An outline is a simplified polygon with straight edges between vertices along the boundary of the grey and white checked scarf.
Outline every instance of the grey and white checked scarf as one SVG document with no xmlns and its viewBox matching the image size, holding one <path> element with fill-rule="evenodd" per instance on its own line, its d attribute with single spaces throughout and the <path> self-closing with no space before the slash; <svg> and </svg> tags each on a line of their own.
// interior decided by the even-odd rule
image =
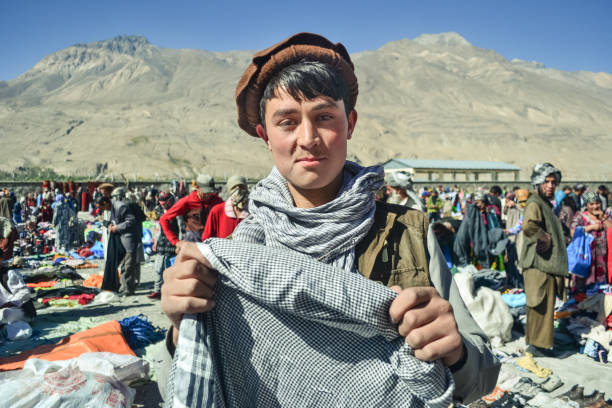
<svg viewBox="0 0 612 408">
<path fill-rule="evenodd" d="M 344 170 L 342 187 L 336 199 L 319 207 L 311 208 L 296 208 L 285 180 L 275 166 L 268 176 L 257 184 L 250 196 L 249 209 L 255 222 L 263 229 L 266 245 L 290 249 L 311 256 L 320 261 L 348 270 L 353 270 L 355 255 L 354 249 L 358 242 L 365 237 L 373 223 L 375 207 L 374 192 L 383 186 L 384 174 L 381 166 L 363 167 L 347 160 Z"/>
<path fill-rule="evenodd" d="M 324 247 L 315 254 L 297 252 L 283 243 L 281 238 L 269 239 L 265 228 L 254 214 L 239 225 L 231 240 L 209 239 L 198 247 L 220 274 L 215 293 L 217 306 L 207 314 L 187 315 L 183 318 L 168 388 L 167 405 L 173 407 L 329 407 L 447 407 L 451 401 L 454 385 L 450 371 L 439 362 L 423 362 L 415 358 L 413 352 L 388 319 L 388 309 L 396 293 L 351 271 L 330 264 L 340 259 L 341 264 L 352 267 L 353 261 L 346 261 L 354 251 L 336 252 Z M 359 181 L 345 175 L 345 182 L 339 198 Z M 328 234 L 339 233 L 330 223 L 321 221 L 317 228 L 324 229 L 331 225 Z M 346 225 L 362 225 L 345 220 L 335 214 L 338 220 Z M 324 256 L 326 263 L 319 261 L 313 256 Z M 350 164 L 359 170 L 351 174 L 364 174 L 358 166 Z M 278 220 L 266 220 L 279 226 Z M 326 240 L 325 232 L 317 236 Z"/>
</svg>

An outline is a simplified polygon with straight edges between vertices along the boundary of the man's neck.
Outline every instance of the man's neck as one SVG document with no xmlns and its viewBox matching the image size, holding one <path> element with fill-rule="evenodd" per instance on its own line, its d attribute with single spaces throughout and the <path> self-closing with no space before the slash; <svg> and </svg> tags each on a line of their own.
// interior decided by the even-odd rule
<svg viewBox="0 0 612 408">
<path fill-rule="evenodd" d="M 552 203 L 551 200 L 553 199 L 554 195 L 554 194 L 550 197 L 548 197 L 541 192 L 539 188 L 537 191 L 537 194 L 551 207 L 552 207 Z"/>
<path fill-rule="evenodd" d="M 290 183 L 287 184 L 294 201 L 295 206 L 298 208 L 314 208 L 325 204 L 335 199 L 342 184 L 343 178 L 343 173 L 341 172 L 332 183 L 324 187 L 317 189 L 302 189 L 294 186 Z"/>
</svg>

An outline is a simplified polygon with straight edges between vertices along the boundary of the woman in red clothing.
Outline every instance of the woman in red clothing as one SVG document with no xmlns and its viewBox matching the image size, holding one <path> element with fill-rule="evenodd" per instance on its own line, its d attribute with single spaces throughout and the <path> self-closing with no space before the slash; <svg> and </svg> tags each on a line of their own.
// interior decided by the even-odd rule
<svg viewBox="0 0 612 408">
<path fill-rule="evenodd" d="M 202 241 L 208 238 L 216 237 L 219 238 L 225 238 L 230 235 L 239 223 L 249 215 L 248 210 L 248 202 L 249 192 L 247 182 L 245 178 L 241 176 L 231 176 L 227 182 L 227 189 L 230 195 L 228 200 L 213 207 L 206 222 L 206 226 L 202 235 Z"/>
</svg>

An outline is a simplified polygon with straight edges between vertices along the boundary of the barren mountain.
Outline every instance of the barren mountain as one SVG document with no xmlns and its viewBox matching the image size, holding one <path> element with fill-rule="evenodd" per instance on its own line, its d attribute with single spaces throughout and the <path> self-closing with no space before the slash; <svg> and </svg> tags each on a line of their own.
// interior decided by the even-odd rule
<svg viewBox="0 0 612 408">
<path fill-rule="evenodd" d="M 158 48 L 139 36 L 120 36 L 107 41 L 76 45 L 47 56 L 26 73 L 8 82 L 0 81 L 0 141 L 4 155 L 0 170 L 9 171 L 20 167 L 52 168 L 59 174 L 94 177 L 101 174 L 145 179 L 178 176 L 189 177 L 202 171 L 222 176 L 238 172 L 253 177 L 266 175 L 272 164 L 264 143 L 243 133 L 237 126 L 233 96 L 236 83 L 250 59 L 252 51 L 214 52 Z M 478 49 L 454 32 L 395 41 L 375 50 L 352 55 L 360 82 L 359 120 L 353 139 L 349 143 L 350 158 L 365 164 L 375 164 L 393 157 L 498 160 L 520 165 L 526 178 L 534 162 L 551 161 L 559 165 L 568 179 L 611 179 L 610 157 L 612 137 L 612 75 L 607 73 L 571 72 L 549 69 L 536 62 L 509 61 L 492 50 Z"/>
</svg>

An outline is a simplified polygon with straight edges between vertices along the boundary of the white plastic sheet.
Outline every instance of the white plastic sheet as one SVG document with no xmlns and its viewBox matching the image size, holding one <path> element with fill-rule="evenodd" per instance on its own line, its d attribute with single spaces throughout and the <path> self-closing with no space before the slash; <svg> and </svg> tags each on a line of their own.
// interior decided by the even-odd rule
<svg viewBox="0 0 612 408">
<path fill-rule="evenodd" d="M 61 361 L 49 361 L 37 359 L 31 359 L 26 362 L 20 375 L 11 376 L 0 383 L 0 407 L 23 408 L 123 408 L 132 407 L 136 391 L 125 384 L 140 379 L 147 378 L 149 366 L 147 362 L 137 357 L 110 353 L 85 353 L 77 358 Z"/>
</svg>

